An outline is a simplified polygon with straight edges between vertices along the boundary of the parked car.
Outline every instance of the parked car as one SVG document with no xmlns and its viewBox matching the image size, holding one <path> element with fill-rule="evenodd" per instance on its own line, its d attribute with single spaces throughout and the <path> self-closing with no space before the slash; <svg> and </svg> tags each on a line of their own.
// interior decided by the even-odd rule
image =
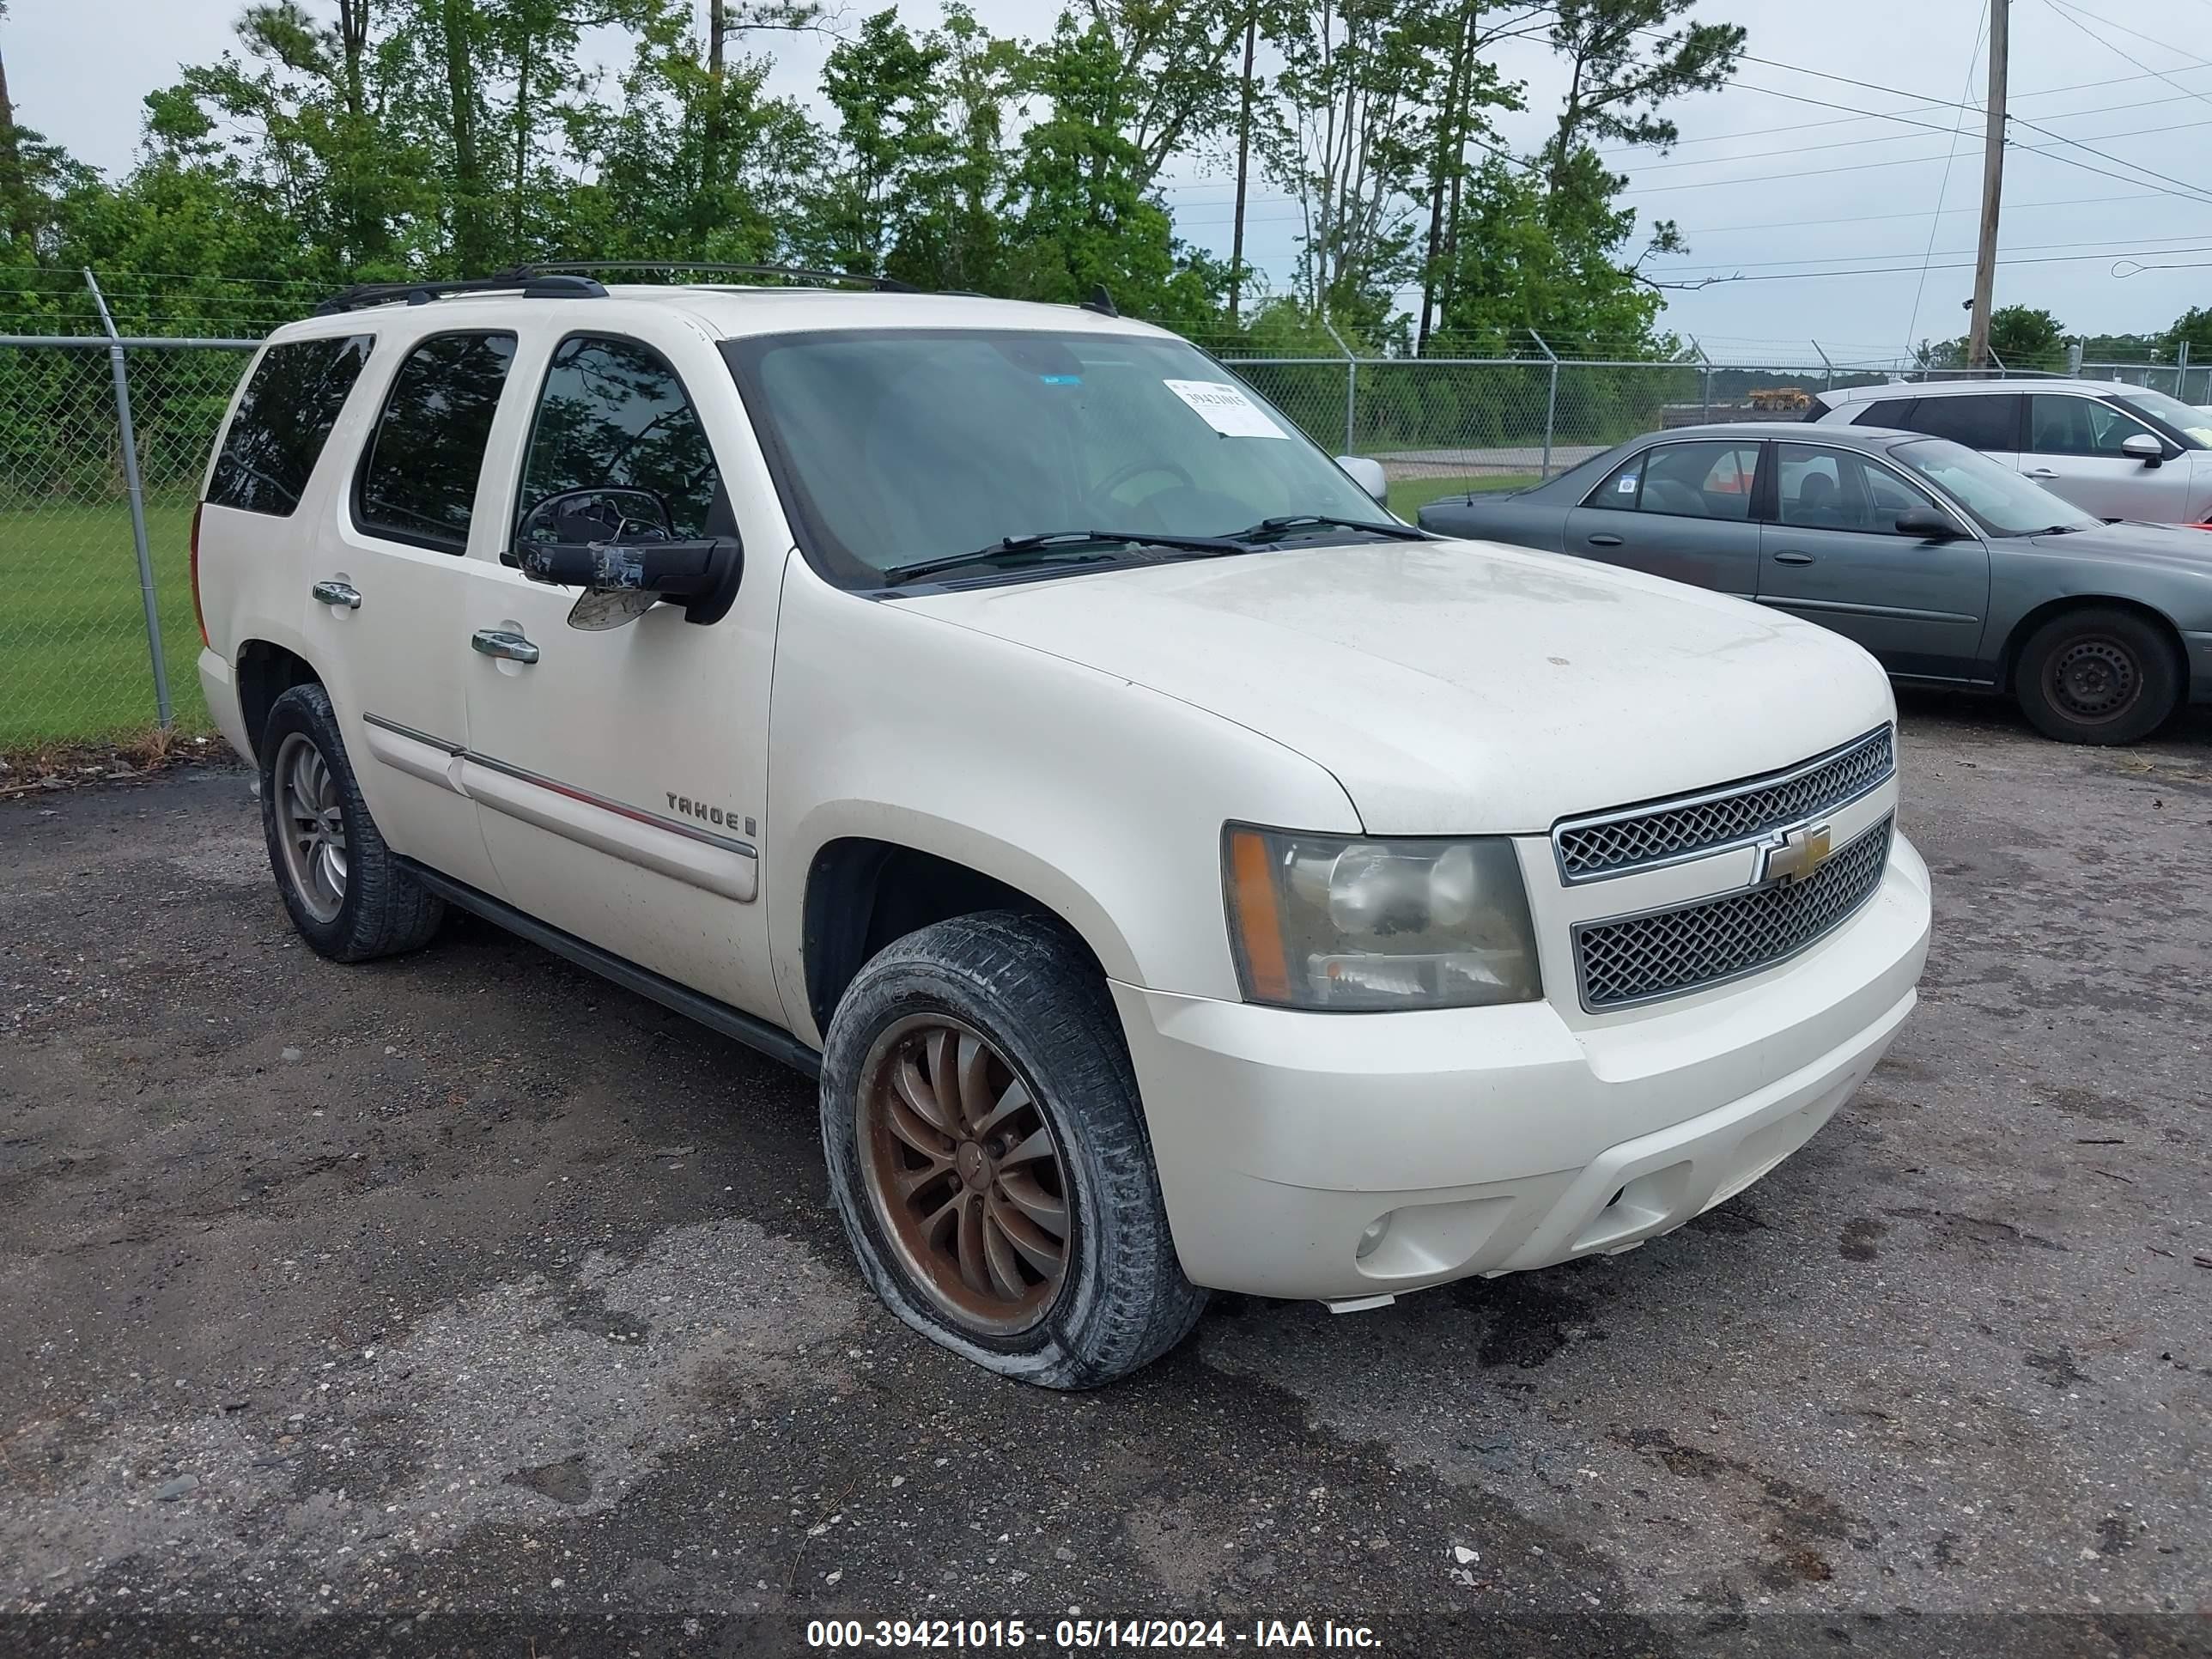
<svg viewBox="0 0 2212 1659">
<path fill-rule="evenodd" d="M 1910 430 L 1949 439 L 1985 453 L 2096 517 L 2212 526 L 2212 416 L 2155 390 L 2118 382 L 2055 379 L 1860 386 L 1824 392 L 1807 412 L 1808 422 Z"/>
<path fill-rule="evenodd" d="M 325 957 L 354 963 L 428 945 L 447 905 L 471 910 L 817 1078 L 829 1191 L 867 1279 L 915 1329 L 997 1371 L 1060 1388 L 1103 1383 L 1174 1346 L 1213 1288 L 1366 1307 L 1419 1287 L 1632 1248 L 1741 1191 L 1807 1141 L 1867 1075 L 1912 1008 L 1930 917 L 1927 870 L 1897 828 L 1892 691 L 1867 653 L 1830 633 L 1649 577 L 1431 538 L 1388 515 L 1374 465 L 1338 464 L 1186 342 L 1100 310 L 859 291 L 604 287 L 574 274 L 355 292 L 271 337 L 247 372 L 215 447 L 193 541 L 203 687 L 226 737 L 256 763 L 273 872 L 294 926 Z"/>
<path fill-rule="evenodd" d="M 1735 595 L 1832 629 L 1866 647 L 1898 680 L 2009 695 L 2045 734 L 2066 741 L 2118 744 L 2144 738 L 2186 701 L 2212 702 L 2212 538 L 2193 529 L 2101 522 L 1979 453 L 1951 441 L 1873 428 L 1732 423 L 1675 429 L 1633 440 L 1534 489 L 1437 501 L 1419 510 L 1421 525 L 1443 534 L 1504 542 L 1594 560 Z"/>
</svg>

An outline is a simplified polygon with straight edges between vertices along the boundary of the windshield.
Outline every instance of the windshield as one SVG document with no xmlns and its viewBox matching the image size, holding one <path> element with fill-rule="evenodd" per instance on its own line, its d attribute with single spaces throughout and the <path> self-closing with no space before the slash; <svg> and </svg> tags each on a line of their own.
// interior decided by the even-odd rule
<svg viewBox="0 0 2212 1659">
<path fill-rule="evenodd" d="M 2114 394 L 2118 402 L 2141 413 L 2148 415 L 2200 447 L 2212 448 L 2212 413 L 2151 388 L 2136 388 Z"/>
<path fill-rule="evenodd" d="M 1111 333 L 905 330 L 758 337 L 727 345 L 755 422 L 779 462 L 779 481 L 803 542 L 844 580 L 866 583 L 910 565 L 951 560 L 1014 539 L 1087 529 L 1188 538 L 1236 536 L 1273 517 L 1312 515 L 1404 531 L 1334 462 L 1217 364 L 1182 341 Z M 1358 534 L 1317 524 L 1297 529 L 1297 538 Z M 1097 562 L 1097 549 L 1047 562 Z"/>
<path fill-rule="evenodd" d="M 1897 444 L 1888 451 L 1892 459 L 1918 472 L 1964 508 L 1988 533 L 1997 536 L 2031 535 L 2058 529 L 2078 530 L 2095 527 L 2100 522 L 2066 501 L 1978 452 L 1946 439 L 1921 439 Z"/>
</svg>

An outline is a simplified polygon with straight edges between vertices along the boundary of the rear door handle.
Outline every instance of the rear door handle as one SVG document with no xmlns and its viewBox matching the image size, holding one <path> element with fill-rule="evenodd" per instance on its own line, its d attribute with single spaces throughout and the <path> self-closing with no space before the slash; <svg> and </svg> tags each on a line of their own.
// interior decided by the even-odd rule
<svg viewBox="0 0 2212 1659">
<path fill-rule="evenodd" d="M 472 648 L 479 653 L 525 665 L 533 665 L 539 660 L 539 648 L 522 635 L 504 629 L 486 628 L 477 631 L 471 638 Z"/>
<path fill-rule="evenodd" d="M 1783 564 L 1800 566 L 1809 565 L 1816 562 L 1814 555 L 1799 550 L 1784 550 L 1773 555 L 1774 562 Z"/>
<path fill-rule="evenodd" d="M 358 611 L 362 604 L 362 597 L 357 590 L 346 582 L 334 580 L 324 580 L 314 582 L 311 588 L 311 596 L 318 602 L 327 606 Z"/>
<path fill-rule="evenodd" d="M 1622 545 L 1622 539 L 1621 536 L 1607 533 L 1601 533 L 1590 535 L 1587 539 L 1590 545 L 1610 547 Z"/>
</svg>

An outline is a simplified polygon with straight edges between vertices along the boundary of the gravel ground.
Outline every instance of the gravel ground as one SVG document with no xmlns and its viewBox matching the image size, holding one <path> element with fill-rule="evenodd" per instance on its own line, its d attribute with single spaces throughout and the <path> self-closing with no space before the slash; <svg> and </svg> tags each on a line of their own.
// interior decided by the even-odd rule
<svg viewBox="0 0 2212 1659">
<path fill-rule="evenodd" d="M 2195 1652 L 2212 1649 L 2212 1158 L 2208 1158 L 2212 719 L 2127 752 L 2049 745 L 2000 708 L 1916 699 L 1905 708 L 1905 822 L 1937 878 L 1938 933 L 1919 1011 L 1859 1097 L 1808 1149 L 1745 1196 L 1634 1254 L 1424 1294 L 1369 1315 L 1221 1297 L 1183 1350 L 1116 1389 L 1060 1397 L 999 1382 L 920 1342 L 865 1293 L 828 1212 L 809 1088 L 769 1063 L 465 918 L 416 957 L 343 969 L 296 942 L 276 900 L 243 773 L 210 769 L 0 805 L 0 1647 L 8 1650 L 573 1654 L 801 1650 L 809 1619 L 1022 1619 L 1041 1651 L 1061 1618 L 1218 1617 L 1225 1649 L 1259 1648 L 1270 1620 L 1367 1626 L 1394 1653 Z"/>
</svg>

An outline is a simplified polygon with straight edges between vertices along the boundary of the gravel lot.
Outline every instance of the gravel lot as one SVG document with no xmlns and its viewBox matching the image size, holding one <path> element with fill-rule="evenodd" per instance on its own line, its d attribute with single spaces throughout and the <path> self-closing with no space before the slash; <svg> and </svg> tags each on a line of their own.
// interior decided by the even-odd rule
<svg viewBox="0 0 2212 1659">
<path fill-rule="evenodd" d="M 1702 1221 L 1628 1255 L 1431 1292 L 1365 1316 L 1223 1297 L 1176 1356 L 1108 1393 L 1054 1397 L 992 1379 L 910 1336 L 865 1293 L 827 1211 L 810 1089 L 769 1063 L 465 918 L 417 957 L 349 970 L 313 958 L 284 923 L 241 772 L 211 769 L 0 805 L 0 1648 L 501 1654 L 794 1650 L 811 1617 L 1027 1619 L 1205 1613 L 1245 1648 L 1259 1619 L 1370 1625 L 1395 1653 L 2203 1652 L 2212 1604 L 2212 1168 L 2203 1123 L 2212 1085 L 2212 720 L 2127 752 L 2052 746 L 2001 708 L 1913 699 L 1905 711 L 1905 823 L 1936 873 L 1938 933 L 1920 1010 L 1858 1099 L 1796 1160 Z"/>
</svg>

